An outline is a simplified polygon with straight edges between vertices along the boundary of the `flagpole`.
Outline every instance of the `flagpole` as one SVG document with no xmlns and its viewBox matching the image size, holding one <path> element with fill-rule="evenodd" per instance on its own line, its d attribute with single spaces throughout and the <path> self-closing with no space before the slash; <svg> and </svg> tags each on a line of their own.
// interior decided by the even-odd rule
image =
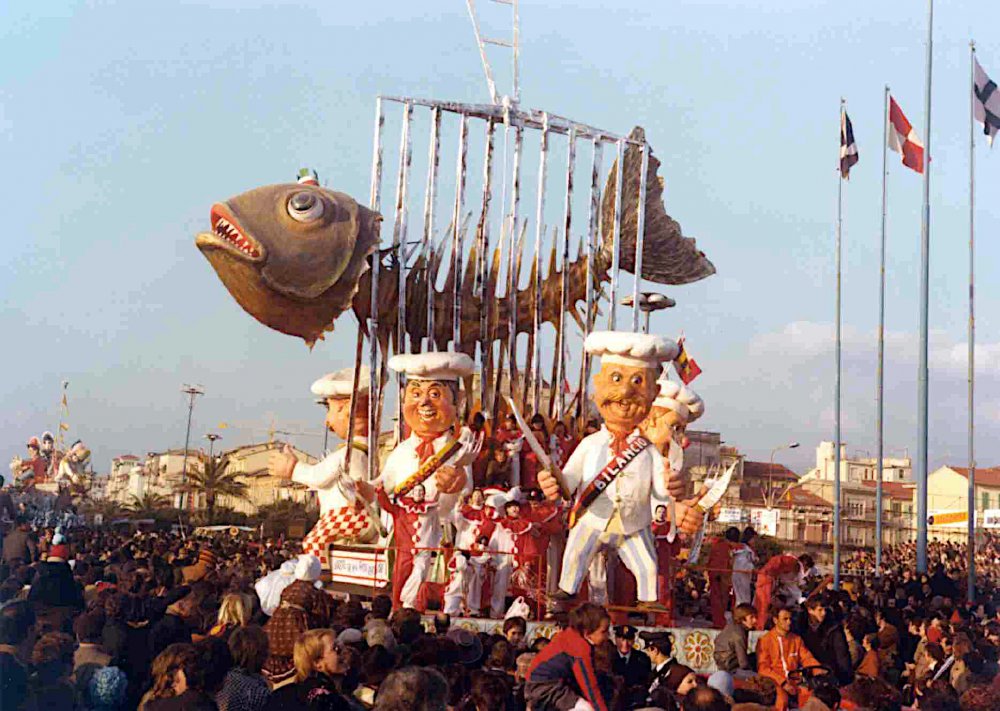
<svg viewBox="0 0 1000 711">
<path fill-rule="evenodd" d="M 918 408 L 916 474 L 915 478 L 917 502 L 917 550 L 916 560 L 918 573 L 927 573 L 927 536 L 928 432 L 928 337 L 930 214 L 929 196 L 930 186 L 929 163 L 930 158 L 932 66 L 933 46 L 933 0 L 928 0 L 928 20 L 926 60 L 925 113 L 925 128 L 923 162 L 923 195 L 921 235 L 920 312 L 919 321 Z"/>
<path fill-rule="evenodd" d="M 968 360 L 968 441 L 969 474 L 968 479 L 968 534 L 967 546 L 968 568 L 967 600 L 974 603 L 976 574 L 975 567 L 975 468 L 974 445 L 974 347 L 975 331 L 974 308 L 974 201 L 975 195 L 974 172 L 974 151 L 975 141 L 974 134 L 976 93 L 975 88 L 975 42 L 970 40 L 970 112 L 969 135 L 969 275 Z"/>
<path fill-rule="evenodd" d="M 886 264 L 887 168 L 887 136 L 889 115 L 888 113 L 890 88 L 887 84 L 884 89 L 882 177 L 880 244 L 880 273 L 877 377 L 877 468 L 876 491 L 876 522 L 875 573 L 877 577 L 881 577 L 883 545 L 883 469 L 884 447 L 884 344 Z"/>
<path fill-rule="evenodd" d="M 835 445 L 834 502 L 834 530 L 833 539 L 834 561 L 834 589 L 840 588 L 841 531 L 841 483 L 840 479 L 841 459 L 841 305 L 842 199 L 843 177 L 838 165 L 838 178 L 836 234 L 836 339 L 835 354 L 836 368 L 835 391 Z M 845 110 L 845 99 L 840 97 L 840 123 L 843 127 Z M 840 145 L 838 136 L 838 156 Z"/>
</svg>

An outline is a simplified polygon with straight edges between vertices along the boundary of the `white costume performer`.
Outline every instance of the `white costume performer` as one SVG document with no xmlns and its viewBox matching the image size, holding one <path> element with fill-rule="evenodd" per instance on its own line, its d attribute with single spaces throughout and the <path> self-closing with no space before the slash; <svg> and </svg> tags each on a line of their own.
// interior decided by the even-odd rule
<svg viewBox="0 0 1000 711">
<path fill-rule="evenodd" d="M 568 536 L 559 587 L 565 593 L 576 594 L 596 553 L 603 544 L 617 548 L 619 557 L 636 578 L 638 599 L 642 602 L 655 602 L 657 598 L 657 558 L 651 530 L 652 512 L 656 505 L 668 503 L 664 459 L 654 447 L 646 445 L 628 462 L 613 481 L 598 487 L 596 498 L 583 510 Z M 602 357 L 602 371 L 609 364 L 659 371 L 662 363 L 673 358 L 677 352 L 676 344 L 645 334 L 610 332 L 596 332 L 589 335 L 584 346 L 588 353 Z M 629 447 L 623 450 L 621 441 L 617 453 L 612 451 L 613 435 L 605 426 L 600 431 L 583 439 L 561 472 L 575 504 L 579 501 L 587 488 L 612 461 L 621 461 L 632 448 L 639 449 L 641 441 L 637 427 L 628 439 Z M 594 393 L 600 407 L 601 392 Z"/>
<path fill-rule="evenodd" d="M 753 595 L 752 573 L 758 561 L 756 554 L 750 546 L 744 543 L 739 548 L 733 551 L 733 566 L 732 585 L 736 604 L 751 604 Z"/>
<path fill-rule="evenodd" d="M 465 446 L 460 446 L 456 452 L 446 458 L 442 465 L 452 466 L 465 476 L 465 483 L 462 491 L 450 494 L 439 492 L 434 474 L 420 482 L 425 491 L 425 500 L 437 503 L 420 518 L 419 541 L 414 541 L 410 551 L 397 549 L 393 575 L 394 601 L 406 607 L 415 607 L 420 586 L 430 571 L 434 550 L 412 550 L 440 548 L 442 533 L 442 517 L 450 518 L 462 493 L 470 492 L 472 479 Z M 415 430 L 388 455 L 377 482 L 390 499 L 407 492 L 401 490 L 422 467 L 455 442 L 453 421 L 445 431 L 432 436 L 421 437 Z M 457 380 L 471 374 L 473 367 L 471 359 L 464 353 L 403 354 L 394 356 L 387 362 L 390 368 L 407 376 L 408 382 L 419 381 L 454 383 L 457 391 Z M 415 425 L 407 417 L 407 424 L 416 430 Z"/>
<path fill-rule="evenodd" d="M 314 466 L 298 461 L 292 471 L 292 481 L 302 484 L 317 492 L 320 508 L 320 519 L 302 542 L 303 552 L 315 555 L 326 569 L 329 564 L 328 556 L 329 544 L 337 542 L 372 542 L 377 535 L 374 525 L 357 496 L 355 482 L 366 478 L 368 469 L 367 437 L 355 435 L 351 457 L 349 474 L 346 469 L 348 448 L 345 443 Z M 325 400 L 341 398 L 348 402 L 353 388 L 353 368 L 348 368 L 327 375 L 313 383 L 311 391 Z M 367 397 L 369 377 L 367 368 L 362 367 L 359 377 L 358 395 Z"/>
</svg>

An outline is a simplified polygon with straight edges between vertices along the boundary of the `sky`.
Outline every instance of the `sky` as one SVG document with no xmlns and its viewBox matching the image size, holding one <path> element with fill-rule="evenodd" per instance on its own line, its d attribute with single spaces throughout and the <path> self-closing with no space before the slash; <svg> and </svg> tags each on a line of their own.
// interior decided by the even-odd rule
<svg viewBox="0 0 1000 711">
<path fill-rule="evenodd" d="M 9 0 L 0 6 L 0 191 L 5 197 L 0 259 L 0 328 L 8 336 L 0 388 L 0 456 L 24 455 L 24 441 L 58 425 L 61 381 L 68 381 L 70 438 L 88 442 L 98 471 L 108 471 L 111 456 L 183 447 L 187 412 L 184 383 L 204 386 L 194 410 L 191 442 L 200 447 L 207 432 L 220 432 L 226 447 L 266 438 L 268 427 L 304 434 L 287 437 L 306 451 L 320 452 L 322 414 L 307 389 L 316 376 L 351 363 L 356 328 L 350 314 L 311 352 L 301 341 L 265 328 L 239 309 L 193 244 L 213 203 L 257 186 L 291 180 L 301 166 L 316 168 L 324 184 L 368 202 L 375 98 L 379 93 L 485 103 L 489 99 L 465 5 L 458 0 L 431 2 L 35 2 Z M 693 285 L 663 288 L 679 305 L 653 317 L 652 331 L 673 338 L 681 333 L 704 372 L 692 385 L 706 400 L 707 414 L 698 424 L 759 461 L 791 440 L 802 446 L 777 458 L 802 474 L 813 463 L 816 443 L 834 438 L 834 274 L 839 100 L 846 98 L 861 156 L 843 190 L 843 438 L 852 454 L 875 451 L 875 385 L 883 87 L 887 84 L 913 125 L 924 134 L 925 4 L 767 0 L 611 3 L 521 1 L 521 103 L 623 134 L 640 124 L 662 165 L 666 208 L 715 264 L 718 274 Z M 969 196 L 969 39 L 975 37 L 983 69 L 1000 79 L 1000 4 L 940 4 L 935 15 L 931 131 L 930 403 L 930 466 L 967 460 L 966 400 Z M 887 455 L 915 451 L 921 180 L 888 154 L 885 443 Z M 1000 464 L 1000 337 L 998 259 L 1000 160 L 976 137 L 977 370 L 976 445 L 979 466 Z M 388 117 L 383 207 L 393 204 L 399 111 Z M 508 32 L 506 7 L 480 2 L 480 21 L 491 36 Z M 422 200 L 425 142 L 414 150 L 413 200 Z M 502 92 L 510 85 L 503 53 L 492 54 Z M 442 165 L 454 166 L 455 144 L 445 136 Z M 545 216 L 555 224 L 561 206 L 550 198 Z M 547 186 L 558 189 L 559 169 L 552 168 Z M 577 211 L 573 245 L 586 219 Z M 577 160 L 589 171 L 589 148 Z M 566 157 L 554 147 L 553 167 Z"/>
</svg>

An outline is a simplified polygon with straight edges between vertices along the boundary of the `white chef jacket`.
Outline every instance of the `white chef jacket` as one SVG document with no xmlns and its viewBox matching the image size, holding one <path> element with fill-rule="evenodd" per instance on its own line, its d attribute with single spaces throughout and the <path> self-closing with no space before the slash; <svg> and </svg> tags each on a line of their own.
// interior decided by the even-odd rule
<svg viewBox="0 0 1000 711">
<path fill-rule="evenodd" d="M 665 463 L 661 454 L 653 446 L 649 446 L 628 464 L 625 468 L 585 511 L 576 524 L 602 531 L 607 528 L 608 522 L 617 507 L 620 517 L 624 535 L 631 535 L 651 526 L 652 512 L 656 505 L 665 504 L 670 500 L 664 479 Z M 610 447 L 612 435 L 603 425 L 601 430 L 584 438 L 573 453 L 562 471 L 567 485 L 574 496 L 574 503 L 612 458 Z"/>
<path fill-rule="evenodd" d="M 331 511 L 354 505 L 356 496 L 354 482 L 365 478 L 368 471 L 368 454 L 355 446 L 351 456 L 350 477 L 345 477 L 347 446 L 342 446 L 313 466 L 300 461 L 293 468 L 292 481 L 302 484 L 317 492 L 321 516 Z M 367 446 L 367 437 L 355 437 L 354 442 Z"/>
</svg>

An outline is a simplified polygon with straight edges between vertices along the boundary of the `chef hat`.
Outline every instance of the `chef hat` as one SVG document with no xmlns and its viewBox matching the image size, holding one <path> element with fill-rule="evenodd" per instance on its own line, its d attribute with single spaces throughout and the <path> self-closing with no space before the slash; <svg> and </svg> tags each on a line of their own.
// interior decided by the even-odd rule
<svg viewBox="0 0 1000 711">
<path fill-rule="evenodd" d="M 472 374 L 474 367 L 472 359 L 464 353 L 448 352 L 432 352 L 416 354 L 399 354 L 390 358 L 388 362 L 389 368 L 404 375 L 411 380 L 454 381 Z"/>
<path fill-rule="evenodd" d="M 686 406 L 690 413 L 687 419 L 689 423 L 698 419 L 704 414 L 705 408 L 704 402 L 698 394 L 686 386 L 682 386 L 678 395 L 677 399 Z"/>
<path fill-rule="evenodd" d="M 322 566 L 319 558 L 311 554 L 301 554 L 295 566 L 295 571 L 294 575 L 296 580 L 312 582 L 318 580 L 322 572 Z"/>
<path fill-rule="evenodd" d="M 666 409 L 670 409 L 676 413 L 683 419 L 687 420 L 690 414 L 688 406 L 680 401 L 679 397 L 682 387 L 673 381 L 668 379 L 662 379 L 657 382 L 660 387 L 659 393 L 653 403 L 653 407 Z"/>
<path fill-rule="evenodd" d="M 78 461 L 82 462 L 89 458 L 91 453 L 89 449 L 81 441 L 77 441 L 71 448 L 69 453 L 75 456 Z"/>
<path fill-rule="evenodd" d="M 354 368 L 345 368 L 323 376 L 311 385 L 311 393 L 323 398 L 341 398 L 350 397 L 354 389 Z M 369 390 L 370 371 L 367 366 L 361 365 L 359 374 L 357 391 L 359 395 L 366 396 Z"/>
<path fill-rule="evenodd" d="M 495 509 L 502 515 L 505 507 L 508 503 L 514 502 L 519 503 L 523 500 L 522 492 L 520 486 L 514 486 L 509 491 L 494 493 L 488 500 L 488 504 Z"/>
<path fill-rule="evenodd" d="M 585 346 L 587 353 L 601 357 L 603 363 L 614 363 L 636 367 L 642 367 L 659 369 L 662 363 L 673 360 L 679 352 L 678 346 L 671 340 L 647 334 L 615 331 L 595 331 L 586 337 Z"/>
</svg>

